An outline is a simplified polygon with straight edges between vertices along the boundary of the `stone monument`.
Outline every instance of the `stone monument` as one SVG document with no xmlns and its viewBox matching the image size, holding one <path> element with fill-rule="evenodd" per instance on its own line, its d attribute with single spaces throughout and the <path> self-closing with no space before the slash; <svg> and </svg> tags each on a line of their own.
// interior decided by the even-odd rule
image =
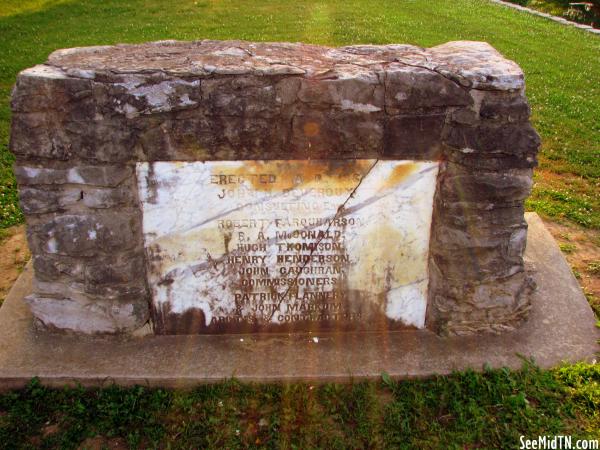
<svg viewBox="0 0 600 450">
<path fill-rule="evenodd" d="M 527 234 L 523 203 L 529 193 L 540 139 L 530 124 L 522 70 L 484 42 L 452 42 L 428 49 L 407 45 L 363 45 L 335 48 L 299 44 L 228 41 L 160 42 L 146 44 L 77 48 L 53 52 L 46 63 L 20 72 L 12 99 L 13 120 L 10 147 L 17 159 L 15 167 L 35 270 L 34 290 L 26 299 L 38 324 L 49 329 L 83 333 L 133 333 L 144 326 L 156 334 L 187 334 L 426 329 L 443 335 L 512 330 L 527 318 L 533 284 L 522 260 Z"/>
</svg>

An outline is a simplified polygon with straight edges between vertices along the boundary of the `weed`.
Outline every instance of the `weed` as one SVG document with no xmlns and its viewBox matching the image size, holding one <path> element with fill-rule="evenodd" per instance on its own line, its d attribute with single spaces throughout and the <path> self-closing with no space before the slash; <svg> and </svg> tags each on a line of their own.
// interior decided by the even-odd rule
<svg viewBox="0 0 600 450">
<path fill-rule="evenodd" d="M 560 243 L 559 245 L 560 249 L 563 253 L 570 254 L 574 252 L 577 248 L 575 244 L 569 243 Z"/>
<path fill-rule="evenodd" d="M 596 316 L 596 317 L 600 319 L 600 298 L 598 298 L 594 293 L 587 291 L 589 290 L 584 289 L 584 294 L 588 302 L 592 308 Z"/>
<path fill-rule="evenodd" d="M 586 269 L 588 273 L 595 275 L 600 275 L 600 261 L 593 261 L 589 263 L 588 264 Z"/>
</svg>

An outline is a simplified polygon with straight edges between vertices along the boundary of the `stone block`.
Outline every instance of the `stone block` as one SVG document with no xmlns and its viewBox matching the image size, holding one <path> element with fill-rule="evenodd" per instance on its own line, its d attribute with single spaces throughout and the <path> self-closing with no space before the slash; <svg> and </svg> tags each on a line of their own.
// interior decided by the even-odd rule
<svg viewBox="0 0 600 450">
<path fill-rule="evenodd" d="M 340 159 L 355 159 L 376 158 L 382 155 L 384 134 L 384 126 L 382 117 L 374 113 L 365 112 L 331 111 L 320 112 L 307 109 L 294 116 L 292 120 L 292 133 L 290 139 L 291 157 L 296 158 L 321 159 L 335 158 Z"/>
<path fill-rule="evenodd" d="M 441 187 L 445 201 L 479 202 L 487 202 L 492 206 L 496 203 L 515 202 L 524 200 L 530 193 L 533 183 L 531 169 L 510 169 L 502 171 L 470 171 L 454 163 L 449 163 L 442 179 Z"/>
<path fill-rule="evenodd" d="M 468 89 L 450 80 L 433 70 L 423 67 L 409 66 L 397 63 L 392 63 L 385 73 L 385 109 L 390 114 L 396 114 L 436 108 L 444 108 L 469 105 L 473 103 Z"/>
<path fill-rule="evenodd" d="M 485 331 L 492 332 L 501 332 L 516 328 L 524 321 L 531 306 L 530 297 L 535 288 L 535 284 L 530 274 L 523 272 L 519 272 L 502 279 L 495 279 L 479 283 L 459 283 L 452 285 L 446 285 L 444 290 L 437 290 L 433 301 L 438 315 L 437 320 L 441 327 L 441 332 L 459 335 Z M 463 299 L 469 299 L 466 303 Z"/>
<path fill-rule="evenodd" d="M 507 206 L 501 205 L 494 205 L 491 209 L 489 203 L 484 203 L 481 208 L 470 202 L 458 202 L 444 201 L 438 208 L 443 208 L 444 213 L 440 220 L 440 225 L 445 224 L 461 229 L 468 230 L 472 230 L 487 229 L 491 228 L 500 230 L 515 227 L 520 227 L 524 225 L 524 207 L 521 201 L 516 204 Z"/>
<path fill-rule="evenodd" d="M 129 187 L 106 188 L 100 187 L 78 186 L 65 185 L 52 188 L 24 187 L 19 191 L 20 205 L 23 211 L 27 214 L 38 214 L 69 211 L 81 211 L 82 206 L 92 209 L 106 209 L 115 207 L 134 206 L 134 191 Z"/>
<path fill-rule="evenodd" d="M 43 112 L 44 113 L 37 112 L 28 114 L 15 114 L 12 119 L 10 142 L 10 150 L 19 158 L 40 158 L 63 161 L 67 160 L 71 157 L 72 151 L 72 147 L 60 120 L 55 114 Z"/>
<path fill-rule="evenodd" d="M 309 79 L 301 79 L 297 97 L 299 101 L 314 109 L 333 109 L 352 112 L 367 113 L 381 112 L 384 108 L 384 88 L 377 74 L 367 68 L 348 65 L 338 67 L 318 77 Z"/>
<path fill-rule="evenodd" d="M 474 171 L 500 171 L 510 169 L 523 169 L 537 167 L 537 151 L 530 151 L 520 154 L 515 154 L 508 152 L 497 152 L 480 154 L 473 152 L 468 149 L 460 151 L 450 148 L 443 144 L 443 156 L 447 161 L 452 162 L 471 169 Z"/>
<path fill-rule="evenodd" d="M 514 93 L 508 92 L 486 91 L 480 98 L 479 114 L 482 119 L 501 121 L 501 122 L 520 123 L 529 119 L 531 113 L 531 109 L 523 92 Z"/>
<path fill-rule="evenodd" d="M 116 252 L 125 251 L 133 248 L 140 243 L 136 237 L 139 232 L 137 213 L 125 211 L 113 211 L 113 212 L 101 215 L 96 214 L 84 215 L 60 215 L 47 222 L 38 223 L 29 227 L 29 240 L 32 251 L 36 254 L 50 254 L 86 257 L 96 256 L 100 254 L 112 254 Z"/>
<path fill-rule="evenodd" d="M 64 211 L 68 206 L 76 204 L 81 200 L 81 194 L 79 190 L 53 190 L 41 189 L 30 187 L 22 187 L 19 192 L 19 199 L 21 208 L 25 214 L 36 214 Z"/>
<path fill-rule="evenodd" d="M 105 112 L 111 115 L 117 113 L 130 119 L 143 115 L 148 115 L 178 111 L 197 108 L 202 100 L 200 80 L 187 80 L 182 78 L 166 76 L 160 73 L 154 74 L 143 74 L 127 74 L 121 75 L 119 82 L 95 86 L 94 94 Z"/>
<path fill-rule="evenodd" d="M 215 160 L 264 159 L 275 153 L 280 152 L 289 133 L 289 125 L 284 125 L 281 120 L 272 120 L 267 118 L 239 116 L 211 116 L 200 114 L 192 118 L 184 117 L 180 120 L 167 120 L 154 123 L 140 134 L 140 144 L 146 159 L 150 161 L 171 160 Z"/>
<path fill-rule="evenodd" d="M 462 124 L 457 124 L 451 127 L 447 127 L 444 142 L 451 147 L 463 153 L 496 153 L 523 156 L 535 154 L 540 144 L 540 137 L 528 122 L 497 124 L 485 122 L 476 126 L 470 126 Z"/>
<path fill-rule="evenodd" d="M 104 119 L 101 115 L 97 115 L 92 126 L 80 121 L 67 122 L 63 125 L 66 135 L 63 139 L 69 147 L 71 159 L 80 159 L 90 163 L 109 163 L 118 164 L 136 160 L 140 158 L 138 144 L 138 124 L 132 120 L 119 120 L 115 118 Z M 30 156 L 36 156 L 34 152 Z"/>
<path fill-rule="evenodd" d="M 55 281 L 65 277 L 67 280 L 84 283 L 84 263 L 79 259 L 63 255 L 50 255 L 38 254 L 33 257 L 33 266 L 37 277 L 42 281 Z"/>
<path fill-rule="evenodd" d="M 96 186 L 113 187 L 132 177 L 133 173 L 132 168 L 124 165 L 110 166 L 81 165 L 68 168 L 53 168 L 39 167 L 27 165 L 17 165 L 15 168 L 15 175 L 20 185 L 28 186 L 43 185 L 53 185 L 76 184 Z"/>
<path fill-rule="evenodd" d="M 140 281 L 129 283 L 116 283 L 104 284 L 94 283 L 86 280 L 84 292 L 97 298 L 107 299 L 117 299 L 122 302 L 135 301 L 139 299 L 147 298 L 147 291 L 144 284 Z"/>
<path fill-rule="evenodd" d="M 126 283 L 143 280 L 145 276 L 144 257 L 142 252 L 132 252 L 134 253 L 122 255 L 118 261 L 111 257 L 100 259 L 97 258 L 93 261 L 88 262 L 85 266 L 85 275 L 86 283 L 98 285 L 105 285 Z"/>
<path fill-rule="evenodd" d="M 252 118 L 276 118 L 281 112 L 282 101 L 278 96 L 272 81 L 263 77 L 240 77 L 236 78 L 212 79 L 202 80 L 202 98 L 203 106 L 206 110 L 206 114 L 227 117 L 232 116 Z"/>
<path fill-rule="evenodd" d="M 36 318 L 46 329 L 89 334 L 105 334 L 128 333 L 141 327 L 149 320 L 148 305 L 144 302 L 134 303 L 106 302 L 91 301 L 86 303 L 67 298 L 47 298 L 35 295 L 30 295 L 25 300 Z"/>
<path fill-rule="evenodd" d="M 291 303 L 288 317 L 310 322 L 306 327 L 352 328 L 355 317 L 371 317 L 360 326 L 390 329 L 400 325 L 423 327 L 425 306 L 436 329 L 459 333 L 512 329 L 528 312 L 522 255 L 526 236 L 522 205 L 529 192 L 540 138 L 530 124 L 522 70 L 485 43 L 453 42 L 427 49 L 409 45 L 365 45 L 331 48 L 302 44 L 231 41 L 164 42 L 59 50 L 50 55 L 48 63 L 21 72 L 14 91 L 10 148 L 18 159 L 15 169 L 38 281 L 30 301 L 34 314 L 49 327 L 84 332 L 126 332 L 146 322 L 150 304 L 158 333 L 255 331 L 256 326 L 238 327 L 237 310 L 264 314 L 270 304 L 254 294 L 293 296 L 300 292 L 299 278 L 317 286 L 310 301 Z M 333 255 L 321 249 L 327 242 L 296 241 L 295 232 L 315 232 L 315 223 L 328 224 L 324 232 L 339 232 Z M 303 256 L 323 261 L 307 279 L 299 258 L 293 276 L 277 271 L 278 257 Z M 203 301 L 216 286 L 211 298 L 218 304 L 229 291 L 230 317 L 215 307 L 213 317 L 226 317 L 223 322 L 199 328 L 199 319 L 208 317 Z M 340 257 L 350 246 L 355 259 L 334 267 L 324 263 L 327 258 Z M 333 279 L 341 302 L 323 300 L 315 294 L 328 293 Z M 256 290 L 259 283 L 285 283 L 284 292 Z M 161 298 L 187 298 L 183 306 L 160 303 Z M 341 323 L 336 312 L 323 309 L 344 307 Z M 259 256 L 271 247 L 269 264 Z M 403 229 L 404 222 L 424 226 Z M 330 270 L 335 276 L 316 276 Z M 203 275 L 206 286 L 196 285 Z"/>
<path fill-rule="evenodd" d="M 131 207 L 135 206 L 135 191 L 133 190 L 133 186 L 119 186 L 121 187 L 113 188 L 91 187 L 80 190 L 80 198 L 85 206 L 92 209 L 107 209 L 117 207 Z"/>
<path fill-rule="evenodd" d="M 507 244 L 501 244 L 494 247 L 488 246 L 474 246 L 468 249 L 463 248 L 438 246 L 432 243 L 431 252 L 432 258 L 443 273 L 444 282 L 452 281 L 459 282 L 494 280 L 512 275 L 523 270 L 523 260 L 517 257 L 511 260 L 507 258 Z M 468 303 L 468 296 L 461 300 Z"/>
<path fill-rule="evenodd" d="M 445 114 L 435 114 L 431 115 L 421 115 L 395 116 L 388 119 L 385 125 L 385 141 L 383 154 L 387 158 L 439 160 L 442 152 L 441 137 L 444 125 L 446 119 Z"/>
<path fill-rule="evenodd" d="M 80 116 L 80 119 L 91 119 L 94 114 L 94 107 L 91 96 L 92 88 L 90 80 L 68 76 L 63 70 L 46 65 L 39 65 L 22 71 L 19 75 L 11 99 L 11 108 L 14 113 L 26 113 L 49 112 Z"/>
</svg>

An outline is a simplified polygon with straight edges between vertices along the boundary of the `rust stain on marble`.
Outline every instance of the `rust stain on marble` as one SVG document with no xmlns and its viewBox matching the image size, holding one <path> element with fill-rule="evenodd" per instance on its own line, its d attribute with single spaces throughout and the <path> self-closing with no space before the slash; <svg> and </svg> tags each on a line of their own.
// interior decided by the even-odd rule
<svg viewBox="0 0 600 450">
<path fill-rule="evenodd" d="M 389 325 L 423 327 L 428 273 L 426 268 L 432 200 L 437 170 L 436 163 L 416 163 L 408 161 L 345 160 L 275 161 L 247 161 L 155 163 L 151 174 L 147 164 L 138 165 L 141 198 L 144 205 L 144 232 L 147 251 L 157 257 L 151 259 L 150 279 L 155 310 L 163 313 L 165 332 L 224 332 L 236 330 L 367 329 L 390 320 Z M 151 195 L 152 187 L 158 187 L 158 195 Z M 339 214 L 340 205 L 345 205 L 344 214 Z M 176 325 L 181 320 L 183 329 Z"/>
<path fill-rule="evenodd" d="M 384 188 L 393 188 L 404 181 L 405 179 L 417 169 L 417 165 L 413 162 L 409 162 L 402 164 L 396 165 L 386 179 L 383 185 Z"/>
</svg>

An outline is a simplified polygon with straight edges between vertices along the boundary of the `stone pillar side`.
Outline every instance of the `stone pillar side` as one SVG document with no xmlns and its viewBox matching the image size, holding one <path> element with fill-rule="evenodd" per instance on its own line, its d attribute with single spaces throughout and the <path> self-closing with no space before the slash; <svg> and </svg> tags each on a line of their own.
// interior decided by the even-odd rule
<svg viewBox="0 0 600 450">
<path fill-rule="evenodd" d="M 68 78 L 33 70 L 19 75 L 12 101 L 13 113 L 11 148 L 16 156 L 15 172 L 20 188 L 20 203 L 26 217 L 28 242 L 32 253 L 35 274 L 33 294 L 25 298 L 38 322 L 47 328 L 86 333 L 113 333 L 130 332 L 144 325 L 150 319 L 145 275 L 141 220 L 133 160 L 119 140 L 125 133 L 114 132 L 110 118 L 103 118 L 94 95 L 94 83 L 88 80 Z"/>
<path fill-rule="evenodd" d="M 525 269 L 523 259 L 527 233 L 527 225 L 524 219 L 524 201 L 530 193 L 532 185 L 532 169 L 536 164 L 536 154 L 541 140 L 529 122 L 530 111 L 523 90 L 501 91 L 471 89 L 473 104 L 466 108 L 456 108 L 449 116 L 443 133 L 444 161 L 440 169 L 434 206 L 430 252 L 430 301 L 428 309 L 428 326 L 440 333 L 467 334 L 480 331 L 501 331 L 514 329 L 526 318 L 530 305 L 529 294 L 534 287 L 532 279 Z"/>
</svg>

